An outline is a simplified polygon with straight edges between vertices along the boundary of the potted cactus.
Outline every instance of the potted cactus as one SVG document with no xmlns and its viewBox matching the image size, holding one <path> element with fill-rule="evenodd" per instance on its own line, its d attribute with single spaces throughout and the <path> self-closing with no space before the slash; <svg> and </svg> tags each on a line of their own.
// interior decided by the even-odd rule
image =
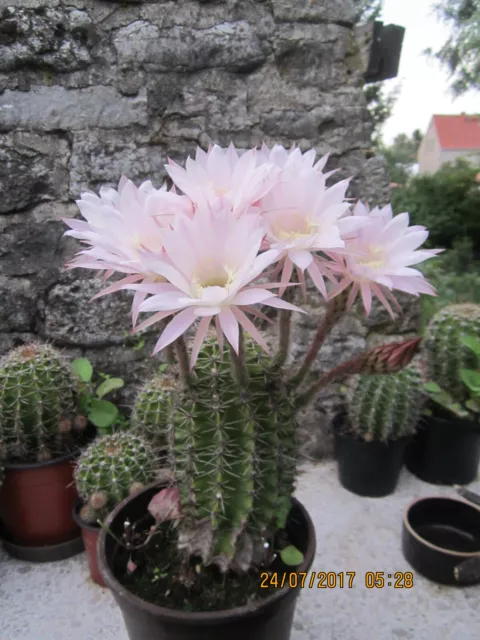
<svg viewBox="0 0 480 640">
<path fill-rule="evenodd" d="M 157 459 L 149 444 L 140 437 L 130 433 L 118 433 L 101 437 L 90 444 L 83 452 L 76 463 L 74 475 L 79 498 L 74 507 L 73 516 L 81 530 L 87 556 L 91 577 L 98 585 L 105 586 L 97 565 L 97 543 L 101 522 L 115 506 L 128 496 L 137 493 L 156 478 Z"/>
<path fill-rule="evenodd" d="M 348 389 L 347 414 L 346 420 L 339 423 L 339 428 L 335 430 L 336 453 L 340 483 L 347 489 L 361 496 L 380 497 L 390 494 L 395 490 L 403 463 L 405 449 L 414 434 L 421 414 L 423 399 L 420 374 L 414 367 L 409 367 L 396 374 L 384 375 L 364 375 L 354 376 Z"/>
<path fill-rule="evenodd" d="M 480 305 L 468 304 L 446 306 L 434 316 L 427 327 L 423 348 L 425 388 L 430 397 L 429 408 L 422 421 L 416 437 L 408 449 L 406 462 L 407 468 L 421 479 L 434 484 L 467 484 L 475 480 L 479 472 L 480 450 Z"/>
<path fill-rule="evenodd" d="M 5 476 L 0 495 L 0 512 L 3 525 L 4 546 L 8 553 L 25 560 L 45 561 L 65 558 L 83 549 L 79 530 L 71 516 L 72 506 L 77 497 L 73 482 L 73 461 L 89 438 L 85 417 L 76 414 L 76 382 L 62 356 L 49 345 L 29 344 L 13 349 L 0 363 L 0 457 L 3 461 Z"/>
<path fill-rule="evenodd" d="M 120 605 L 131 640 L 148 638 L 289 640 L 300 573 L 309 571 L 315 555 L 315 532 L 307 510 L 293 497 L 296 475 L 296 416 L 328 383 L 341 381 L 350 374 L 396 373 L 410 363 L 420 339 L 377 347 L 311 380 L 305 377 L 336 321 L 361 297 L 368 314 L 374 296 L 393 314 L 393 288 L 412 293 L 436 294 L 420 272 L 408 266 L 435 255 L 435 250 L 417 250 L 429 234 L 422 227 L 409 228 L 408 214 L 393 215 L 390 207 L 370 210 L 360 202 L 352 209 L 345 197 L 348 180 L 326 188 L 325 158 L 314 164 L 315 152 L 288 151 L 279 145 L 239 152 L 231 145 L 225 150 L 216 145 L 188 160 L 185 169 L 172 162 L 166 168 L 179 191 L 155 188 L 147 181 L 139 187 L 122 177 L 117 190 L 103 188 L 99 196 L 88 192 L 77 202 L 85 220 L 65 220 L 71 230 L 66 232 L 89 245 L 68 265 L 124 275 L 97 295 L 133 290 L 132 315 L 136 333 L 159 322 L 162 330 L 153 353 L 166 349 L 177 370 L 177 389 L 166 409 L 166 420 L 157 421 L 159 442 L 165 442 L 173 478 L 168 487 L 158 483 L 126 499 L 109 515 L 99 537 L 99 569 Z M 307 294 L 306 275 L 326 299 L 326 311 L 303 361 L 296 371 L 288 363 L 292 312 L 304 311 L 294 303 L 297 289 Z M 256 307 L 261 304 L 278 309 L 278 345 L 274 353 L 258 324 L 272 321 Z M 154 313 L 138 324 L 139 313 Z M 194 325 L 196 335 L 183 336 Z"/>
</svg>

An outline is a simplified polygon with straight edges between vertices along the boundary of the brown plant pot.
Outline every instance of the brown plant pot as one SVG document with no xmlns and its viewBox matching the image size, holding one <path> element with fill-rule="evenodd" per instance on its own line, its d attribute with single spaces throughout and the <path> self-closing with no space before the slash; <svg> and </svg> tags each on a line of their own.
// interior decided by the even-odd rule
<svg viewBox="0 0 480 640">
<path fill-rule="evenodd" d="M 81 499 L 78 499 L 72 511 L 72 517 L 80 529 L 87 556 L 88 565 L 91 578 L 95 583 L 103 587 L 106 586 L 99 569 L 98 564 L 98 559 L 97 550 L 99 534 L 101 529 L 99 525 L 88 524 L 83 521 L 80 516 L 80 511 L 83 505 Z"/>
<path fill-rule="evenodd" d="M 73 480 L 73 464 L 76 454 L 70 453 L 54 460 L 40 463 L 5 463 L 5 478 L 0 494 L 0 508 L 5 548 L 7 552 L 19 558 L 40 562 L 66 558 L 83 550 L 79 529 L 72 517 L 72 507 L 78 497 Z"/>
<path fill-rule="evenodd" d="M 111 590 L 122 612 L 130 640 L 289 640 L 291 631 L 297 598 L 301 591 L 287 586 L 274 590 L 272 594 L 258 602 L 235 608 L 213 612 L 186 612 L 159 606 L 145 601 L 129 592 L 118 580 L 115 574 L 115 559 L 118 548 L 117 541 L 102 528 L 99 539 L 98 553 L 99 565 L 106 584 Z M 294 499 L 287 523 L 287 530 L 292 543 L 304 553 L 304 561 L 295 571 L 308 573 L 314 560 L 316 545 L 314 526 L 307 512 L 301 503 Z M 107 519 L 106 524 L 116 536 L 122 536 L 124 523 L 127 518 L 132 522 L 145 515 L 149 501 L 159 489 L 158 484 L 147 488 L 133 497 L 129 497 L 120 503 Z"/>
</svg>

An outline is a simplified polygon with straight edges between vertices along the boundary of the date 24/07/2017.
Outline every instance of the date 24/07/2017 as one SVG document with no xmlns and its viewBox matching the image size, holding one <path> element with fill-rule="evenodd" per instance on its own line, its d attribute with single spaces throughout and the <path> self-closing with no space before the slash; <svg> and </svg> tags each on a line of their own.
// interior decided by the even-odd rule
<svg viewBox="0 0 480 640">
<path fill-rule="evenodd" d="M 356 572 L 352 571 L 346 572 L 310 572 L 312 573 L 303 572 L 287 574 L 270 573 L 264 572 L 260 574 L 260 588 L 282 588 L 286 586 L 293 588 L 353 588 L 356 577 Z M 413 587 L 413 574 L 410 572 L 398 572 L 394 573 L 376 572 L 366 572 L 364 578 L 364 584 L 367 589 L 380 589 L 386 587 L 392 587 L 398 589 L 409 589 Z"/>
</svg>

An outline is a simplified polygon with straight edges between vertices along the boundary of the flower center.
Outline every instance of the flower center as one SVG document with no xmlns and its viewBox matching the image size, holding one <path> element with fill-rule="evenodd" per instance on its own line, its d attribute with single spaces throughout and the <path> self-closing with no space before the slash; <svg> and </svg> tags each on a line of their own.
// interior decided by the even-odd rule
<svg viewBox="0 0 480 640">
<path fill-rule="evenodd" d="M 211 258 L 207 258 L 199 263 L 195 271 L 192 276 L 192 282 L 194 287 L 195 293 L 198 297 L 202 297 L 206 289 L 216 287 L 226 289 L 230 286 L 234 279 L 235 275 L 235 270 L 224 264 L 220 264 Z"/>
<path fill-rule="evenodd" d="M 373 269 L 377 269 L 384 265 L 385 261 L 385 253 L 383 248 L 375 245 L 370 245 L 368 248 L 368 255 L 363 259 L 358 259 L 357 262 L 361 265 Z"/>
<path fill-rule="evenodd" d="M 297 238 L 309 236 L 317 232 L 318 228 L 318 225 L 310 221 L 298 212 L 296 212 L 274 222 L 273 227 L 273 232 L 278 239 L 283 240 L 291 240 Z"/>
</svg>

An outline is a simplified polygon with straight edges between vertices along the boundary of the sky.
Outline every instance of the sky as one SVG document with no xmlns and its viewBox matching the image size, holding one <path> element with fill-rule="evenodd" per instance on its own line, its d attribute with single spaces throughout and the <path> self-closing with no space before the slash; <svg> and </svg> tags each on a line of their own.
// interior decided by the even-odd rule
<svg viewBox="0 0 480 640">
<path fill-rule="evenodd" d="M 433 11 L 434 0 L 383 0 L 382 21 L 386 24 L 403 25 L 406 29 L 403 45 L 398 78 L 384 82 L 385 87 L 389 90 L 400 84 L 400 92 L 391 117 L 383 126 L 383 134 L 386 144 L 391 143 L 396 134 L 403 133 L 411 134 L 418 127 L 424 134 L 433 114 L 480 113 L 480 92 L 470 92 L 454 100 L 448 90 L 448 73 L 435 61 L 430 60 L 421 53 L 430 46 L 436 51 L 448 38 L 448 29 L 438 21 Z"/>
</svg>

